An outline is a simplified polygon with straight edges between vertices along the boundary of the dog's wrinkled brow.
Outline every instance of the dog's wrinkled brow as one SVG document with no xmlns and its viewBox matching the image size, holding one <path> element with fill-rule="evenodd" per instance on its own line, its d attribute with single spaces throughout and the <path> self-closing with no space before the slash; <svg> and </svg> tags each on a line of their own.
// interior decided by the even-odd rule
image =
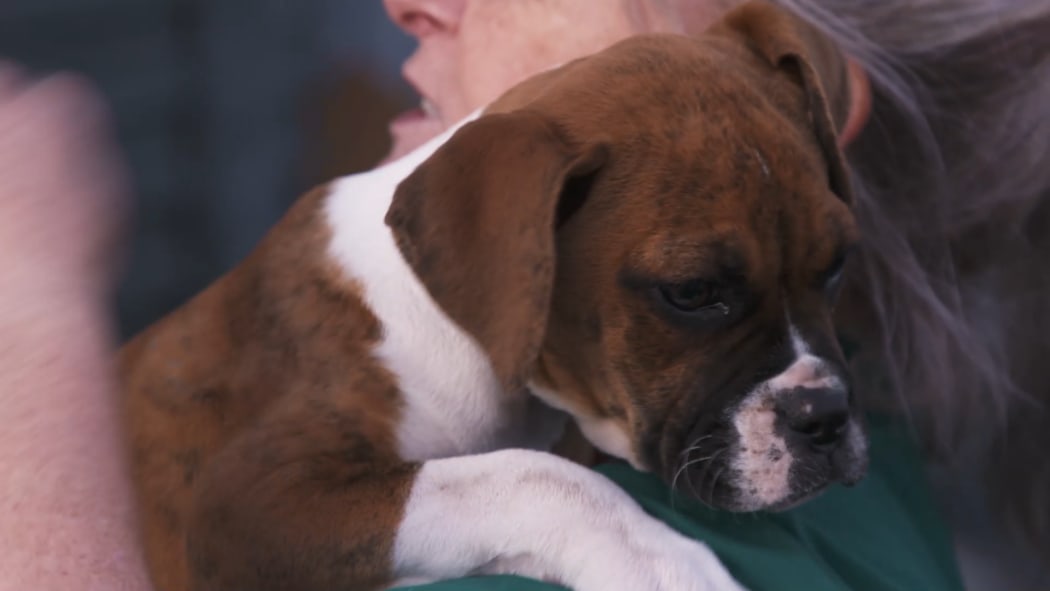
<svg viewBox="0 0 1050 591">
<path fill-rule="evenodd" d="M 645 247 L 627 263 L 620 277 L 626 283 L 666 283 L 685 282 L 698 279 L 713 280 L 742 280 L 748 276 L 750 268 L 744 247 L 736 240 L 719 235 L 701 239 L 669 238 Z"/>
</svg>

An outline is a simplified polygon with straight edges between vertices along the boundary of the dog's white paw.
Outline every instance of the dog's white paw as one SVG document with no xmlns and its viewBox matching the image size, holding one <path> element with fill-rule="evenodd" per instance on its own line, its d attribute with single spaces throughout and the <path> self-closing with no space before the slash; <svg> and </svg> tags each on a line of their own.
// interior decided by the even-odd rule
<svg viewBox="0 0 1050 591">
<path fill-rule="evenodd" d="M 524 450 L 505 450 L 481 455 L 427 461 L 418 475 L 399 530 L 394 559 L 395 571 L 399 576 L 427 575 L 440 580 L 472 574 L 512 574 L 561 584 L 577 591 L 744 591 L 708 546 L 687 538 L 645 512 L 625 491 L 600 474 L 547 453 Z"/>
<path fill-rule="evenodd" d="M 684 537 L 662 523 L 654 522 L 636 530 L 624 532 L 625 536 L 597 543 L 593 557 L 577 574 L 569 584 L 576 591 L 745 591 L 744 587 L 736 581 L 713 552 L 706 545 Z"/>
</svg>

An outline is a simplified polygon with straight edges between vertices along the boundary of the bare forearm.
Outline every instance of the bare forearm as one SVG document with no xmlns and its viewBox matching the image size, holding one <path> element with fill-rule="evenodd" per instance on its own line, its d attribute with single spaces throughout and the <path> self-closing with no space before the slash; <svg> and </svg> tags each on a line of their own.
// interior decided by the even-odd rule
<svg viewBox="0 0 1050 591">
<path fill-rule="evenodd" d="M 120 440 L 115 381 L 112 373 L 113 341 L 107 310 L 76 293 L 68 297 L 16 297 L 0 292 L 0 490 L 0 589 L 64 590 L 69 589 L 148 589 L 134 531 L 133 501 Z"/>
</svg>

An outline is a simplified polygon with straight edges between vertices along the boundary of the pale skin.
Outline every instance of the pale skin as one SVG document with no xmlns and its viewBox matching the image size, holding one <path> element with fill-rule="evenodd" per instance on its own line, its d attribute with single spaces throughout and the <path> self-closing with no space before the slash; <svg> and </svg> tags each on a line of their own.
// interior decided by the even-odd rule
<svg viewBox="0 0 1050 591">
<path fill-rule="evenodd" d="M 651 32 L 690 34 L 705 30 L 734 4 L 735 0 L 541 0 L 383 0 L 390 18 L 418 42 L 418 49 L 403 65 L 402 74 L 422 99 L 423 111 L 405 114 L 390 125 L 393 142 L 390 158 L 397 158 L 435 136 L 475 110 L 491 102 L 511 86 L 536 73 L 602 49 L 630 35 Z M 844 144 L 856 136 L 867 119 L 870 96 L 865 73 L 853 67 L 854 115 L 840 135 Z"/>
<path fill-rule="evenodd" d="M 132 503 L 115 413 L 115 381 L 110 369 L 115 344 L 108 304 L 115 276 L 112 251 L 124 211 L 123 178 L 101 103 L 85 83 L 65 75 L 32 82 L 10 65 L 1 65 L 0 72 L 0 285 L 0 403 L 0 588 L 47 590 L 72 589 L 148 589 L 134 534 Z"/>
<path fill-rule="evenodd" d="M 115 382 L 109 366 L 116 346 L 109 306 L 115 275 L 113 262 L 125 212 L 124 179 L 103 108 L 85 84 L 65 76 L 31 83 L 11 65 L 0 65 L 0 266 L 0 335 L 0 488 L 0 589 L 149 589 L 135 538 L 131 494 L 115 416 Z M 391 158 L 405 154 L 530 75 L 603 48 L 632 34 L 655 31 L 685 33 L 703 30 L 732 3 L 721 0 L 383 0 L 392 19 L 419 42 L 419 49 L 405 64 L 403 73 L 425 101 L 424 111 L 398 120 L 391 127 L 394 143 Z M 854 115 L 841 134 L 847 143 L 864 124 L 870 97 L 863 72 L 853 69 Z"/>
</svg>

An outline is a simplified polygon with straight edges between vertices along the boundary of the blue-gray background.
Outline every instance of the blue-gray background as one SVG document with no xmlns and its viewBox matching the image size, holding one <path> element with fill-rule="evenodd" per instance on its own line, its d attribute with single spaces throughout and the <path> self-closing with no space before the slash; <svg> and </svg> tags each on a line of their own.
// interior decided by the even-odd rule
<svg viewBox="0 0 1050 591">
<path fill-rule="evenodd" d="M 371 167 L 386 149 L 385 120 L 416 100 L 399 78 L 399 65 L 415 45 L 386 19 L 380 0 L 5 0 L 0 3 L 0 56 L 22 62 L 38 74 L 63 69 L 85 73 L 102 89 L 114 111 L 118 133 L 134 175 L 137 203 L 131 258 L 119 296 L 121 331 L 128 336 L 181 303 L 241 259 L 302 191 L 330 176 Z"/>
</svg>

